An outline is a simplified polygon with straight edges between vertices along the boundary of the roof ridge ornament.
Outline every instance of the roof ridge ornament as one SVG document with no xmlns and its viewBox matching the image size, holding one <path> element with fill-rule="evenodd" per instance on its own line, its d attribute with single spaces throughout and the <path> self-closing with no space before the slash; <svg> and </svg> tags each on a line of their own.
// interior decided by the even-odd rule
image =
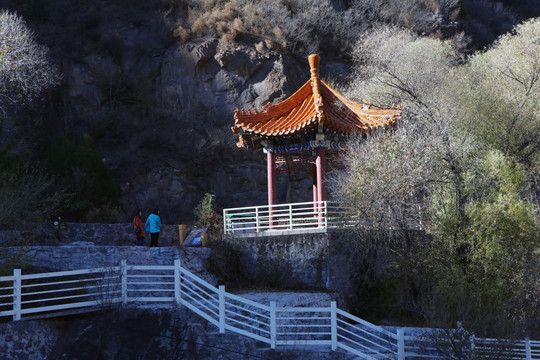
<svg viewBox="0 0 540 360">
<path fill-rule="evenodd" d="M 311 83 L 313 94 L 314 100 L 314 104 L 317 115 L 317 124 L 318 122 L 317 131 L 318 133 L 322 134 L 323 132 L 325 118 L 324 113 L 324 109 L 322 97 L 320 92 L 319 83 L 320 85 L 319 73 L 320 57 L 316 54 L 312 54 L 308 57 L 308 61 L 310 66 L 311 79 Z"/>
<path fill-rule="evenodd" d="M 311 79 L 317 78 L 318 80 L 319 76 L 319 71 L 320 57 L 316 54 L 312 54 L 308 57 L 308 61 L 310 66 Z"/>
</svg>

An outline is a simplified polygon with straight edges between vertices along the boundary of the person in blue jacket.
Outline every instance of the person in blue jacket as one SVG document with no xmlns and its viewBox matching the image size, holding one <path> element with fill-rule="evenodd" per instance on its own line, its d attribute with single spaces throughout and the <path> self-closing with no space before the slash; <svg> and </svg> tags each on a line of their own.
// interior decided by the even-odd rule
<svg viewBox="0 0 540 360">
<path fill-rule="evenodd" d="M 157 207 L 152 212 L 148 217 L 146 221 L 145 228 L 146 232 L 150 233 L 151 240 L 150 247 L 157 247 L 158 245 L 160 230 L 162 226 L 161 219 L 159 215 L 160 211 Z"/>
</svg>

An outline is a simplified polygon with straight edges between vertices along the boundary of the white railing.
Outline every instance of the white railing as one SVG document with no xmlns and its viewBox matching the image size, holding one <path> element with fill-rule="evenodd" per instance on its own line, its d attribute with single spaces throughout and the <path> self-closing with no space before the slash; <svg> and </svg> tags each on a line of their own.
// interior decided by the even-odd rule
<svg viewBox="0 0 540 360">
<path fill-rule="evenodd" d="M 26 315 L 46 314 L 53 315 L 58 312 L 75 309 L 104 308 L 120 303 L 125 304 L 129 302 L 170 302 L 175 300 L 179 293 L 179 277 L 173 274 L 174 266 L 142 266 L 132 265 L 128 266 L 124 260 L 120 266 L 112 267 L 22 275 L 20 269 L 15 269 L 13 276 L 0 277 L 0 317 L 13 316 L 13 320 L 19 320 Z"/>
<path fill-rule="evenodd" d="M 346 226 L 354 222 L 351 214 L 346 211 L 335 203 L 326 201 L 321 201 L 317 202 L 308 202 L 271 205 L 223 209 L 224 228 L 225 234 L 232 234 L 244 236 L 262 235 L 268 233 L 301 232 L 322 232 L 329 228 L 336 228 Z"/>
<path fill-rule="evenodd" d="M 107 267 L 109 268 L 91 269 L 23 275 L 20 269 L 15 269 L 13 276 L 0 277 L 0 316 L 13 316 L 13 320 L 19 320 L 26 315 L 97 306 L 106 306 L 121 301 L 121 281 L 118 275 L 121 267 Z"/>
<path fill-rule="evenodd" d="M 19 269 L 14 270 L 13 276 L 0 277 L 0 317 L 11 317 L 14 321 L 39 314 L 43 316 L 62 315 L 64 310 L 81 309 L 100 309 L 122 304 L 140 304 L 152 302 L 163 302 L 185 306 L 217 327 L 220 333 L 229 331 L 252 338 L 267 344 L 272 348 L 287 345 L 302 345 L 327 346 L 333 350 L 342 349 L 363 359 L 394 359 L 419 358 L 432 359 L 441 358 L 439 344 L 434 344 L 434 340 L 420 334 L 405 334 L 405 328 L 387 329 L 374 325 L 337 308 L 334 301 L 327 307 L 278 307 L 273 300 L 267 306 L 227 292 L 224 286 L 215 287 L 181 267 L 179 259 L 171 266 L 150 266 L 128 265 L 125 260 L 117 267 L 22 275 Z M 510 341 L 475 338 L 474 351 L 480 358 L 491 359 L 502 354 L 504 358 L 521 359 L 540 359 L 540 341 Z"/>
<path fill-rule="evenodd" d="M 534 341 L 527 338 L 523 340 L 500 339 L 486 338 L 476 338 L 472 334 L 466 338 L 458 335 L 459 329 L 447 330 L 449 329 L 431 329 L 403 328 L 405 332 L 409 331 L 411 333 L 404 335 L 405 350 L 405 358 L 413 358 L 436 359 L 441 358 L 441 354 L 445 354 L 445 358 L 455 358 L 450 355 L 457 355 L 458 352 L 462 352 L 462 356 L 469 358 L 493 360 L 494 359 L 524 359 L 529 360 L 536 359 L 540 359 L 540 341 Z"/>
<path fill-rule="evenodd" d="M 358 349 L 371 355 L 370 359 L 389 358 L 405 359 L 404 346 L 404 335 L 402 330 L 398 329 L 394 332 L 385 329 L 367 322 L 344 311 L 337 309 L 337 346 L 359 356 Z"/>
</svg>

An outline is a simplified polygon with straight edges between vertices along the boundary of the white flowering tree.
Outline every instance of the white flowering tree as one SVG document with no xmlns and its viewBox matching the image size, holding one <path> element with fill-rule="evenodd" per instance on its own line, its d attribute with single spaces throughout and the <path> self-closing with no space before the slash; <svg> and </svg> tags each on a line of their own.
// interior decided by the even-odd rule
<svg viewBox="0 0 540 360">
<path fill-rule="evenodd" d="M 30 100 L 45 89 L 57 83 L 58 79 L 57 73 L 47 58 L 47 49 L 36 42 L 33 34 L 21 17 L 14 13 L 4 10 L 0 14 L 0 110 L 5 111 L 7 105 L 20 104 Z"/>
</svg>

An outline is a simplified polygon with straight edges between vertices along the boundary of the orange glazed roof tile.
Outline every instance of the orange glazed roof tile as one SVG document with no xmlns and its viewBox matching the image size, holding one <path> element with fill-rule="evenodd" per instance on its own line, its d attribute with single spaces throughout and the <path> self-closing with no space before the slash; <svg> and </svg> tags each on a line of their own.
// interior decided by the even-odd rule
<svg viewBox="0 0 540 360">
<path fill-rule="evenodd" d="M 335 133 L 344 135 L 361 134 L 367 134 L 376 129 L 392 127 L 400 120 L 402 111 L 401 106 L 383 107 L 375 107 L 371 104 L 355 102 L 345 97 L 333 89 L 318 77 L 319 59 L 318 55 L 310 55 L 311 78 L 291 96 L 287 99 L 275 105 L 268 103 L 264 106 L 262 113 L 255 110 L 235 110 L 234 115 L 235 123 L 232 129 L 234 133 L 240 133 L 240 141 L 239 146 L 247 146 L 244 137 L 249 138 L 252 142 L 254 137 L 273 138 L 302 136 L 308 133 Z"/>
</svg>

